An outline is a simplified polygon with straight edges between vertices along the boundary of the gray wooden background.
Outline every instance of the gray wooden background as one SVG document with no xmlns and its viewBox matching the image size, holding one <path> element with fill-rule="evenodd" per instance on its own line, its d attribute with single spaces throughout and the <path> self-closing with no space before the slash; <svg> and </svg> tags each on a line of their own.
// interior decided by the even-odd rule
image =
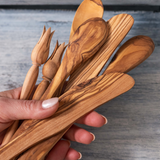
<svg viewBox="0 0 160 160">
<path fill-rule="evenodd" d="M 83 126 L 85 128 L 94 133 L 97 139 L 90 145 L 84 145 L 73 142 L 71 146 L 81 152 L 83 156 L 82 160 L 160 160 L 160 80 L 160 13 L 148 12 L 125 12 L 133 16 L 135 22 L 131 30 L 122 43 L 123 43 L 130 38 L 137 35 L 145 35 L 151 37 L 155 44 L 155 51 L 148 59 L 139 66 L 130 72 L 129 73 L 135 80 L 136 83 L 132 90 L 116 98 L 97 109 L 98 112 L 108 118 L 108 124 L 100 128 L 95 128 Z M 0 10 L 0 87 L 0 91 L 11 89 L 22 85 L 26 74 L 32 64 L 30 58 L 31 51 L 39 39 L 43 26 L 50 27 L 56 31 L 51 42 L 51 52 L 53 49 L 57 38 L 61 43 L 64 42 L 68 43 L 71 24 L 74 16 L 75 11 L 56 11 L 52 10 L 48 11 L 42 10 Z M 123 12 L 110 12 L 104 11 L 104 19 L 107 20 L 116 15 Z M 41 80 L 41 72 L 38 81 L 39 83 Z M 14 3 L 20 1 L 11 1 Z M 154 2 L 160 3 L 155 0 Z M 5 2 L 1 0 L 1 3 Z M 149 3 L 151 1 L 145 1 Z"/>
<path fill-rule="evenodd" d="M 20 0 L 1 0 L 0 3 L 0 5 L 11 4 L 28 4 L 26 5 L 33 4 L 79 4 L 83 1 L 81 0 L 75 0 L 77 1 L 71 0 L 22 0 L 24 1 Z M 114 4 L 114 5 L 118 4 L 122 5 L 123 4 L 143 4 L 156 5 L 160 5 L 160 0 L 133 0 L 135 1 L 131 0 L 102 0 L 102 1 L 104 5 L 109 4 Z"/>
</svg>

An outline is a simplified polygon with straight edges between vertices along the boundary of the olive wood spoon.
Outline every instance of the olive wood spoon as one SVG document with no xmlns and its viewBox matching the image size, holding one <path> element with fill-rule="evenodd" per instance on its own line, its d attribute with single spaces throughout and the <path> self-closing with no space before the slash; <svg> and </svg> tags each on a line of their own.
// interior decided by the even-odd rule
<svg viewBox="0 0 160 160">
<path fill-rule="evenodd" d="M 125 73 L 129 72 L 131 70 L 140 64 L 150 56 L 153 52 L 154 48 L 154 44 L 151 38 L 150 38 L 146 36 L 143 36 L 139 35 L 141 36 L 136 36 L 130 39 L 122 45 L 115 55 L 112 61 L 104 72 L 103 74 L 108 74 L 116 72 Z M 28 157 L 33 157 L 34 160 L 35 158 L 33 153 L 37 152 L 41 152 L 42 151 L 37 149 L 40 148 L 40 144 L 39 144 L 23 154 L 19 159 L 19 160 L 23 160 L 25 159 L 27 160 Z M 59 135 L 59 136 L 65 133 L 65 131 L 63 131 L 59 133 L 56 137 Z M 54 142 L 55 136 L 51 139 L 50 140 L 52 142 Z M 49 140 L 44 142 L 43 141 L 43 145 L 46 145 L 47 141 L 49 143 Z"/>
<path fill-rule="evenodd" d="M 70 34 L 70 38 L 72 37 L 79 26 L 87 20 L 91 18 L 97 17 L 102 18 L 103 16 L 104 11 L 103 4 L 101 0 L 84 0 L 79 6 L 75 14 L 72 24 Z"/>
<path fill-rule="evenodd" d="M 130 30 L 134 22 L 134 20 L 132 16 L 127 14 L 120 14 L 113 17 L 109 20 L 106 22 L 109 29 L 108 37 L 105 43 L 92 59 L 89 59 L 86 63 L 79 67 L 76 71 L 71 74 L 69 81 L 66 88 L 66 91 L 72 87 L 78 84 L 83 82 L 88 79 L 90 79 L 98 75 L 115 50 L 127 34 Z"/>
<path fill-rule="evenodd" d="M 20 99 L 24 99 L 25 100 L 29 99 L 30 96 L 33 90 L 38 77 L 39 70 L 39 66 L 44 63 L 47 59 L 49 54 L 50 43 L 54 32 L 51 33 L 51 28 L 49 28 L 46 32 L 46 30 L 45 26 L 44 26 L 42 34 L 38 42 L 34 48 L 31 55 L 31 59 L 33 64 L 29 70 L 24 81 L 20 97 Z M 15 132 L 18 127 L 19 121 L 15 121 L 12 126 L 9 127 L 7 131 L 3 140 L 2 145 L 4 145 L 9 142 L 9 141 Z"/>
<path fill-rule="evenodd" d="M 0 149 L 0 158 L 7 160 L 13 158 L 35 144 L 43 140 L 55 135 L 66 128 L 72 124 L 78 119 L 101 105 L 116 97 L 132 88 L 134 84 L 133 78 L 128 75 L 121 73 L 110 73 L 112 74 L 103 75 L 99 77 L 89 80 L 75 87 L 62 95 L 59 99 L 60 103 L 60 107 L 58 111 L 52 117 L 42 120 L 39 123 L 38 121 L 19 136 L 9 143 L 1 148 Z M 46 146 L 42 146 L 40 155 L 35 153 L 34 152 L 35 158 L 33 159 L 40 159 L 41 155 L 45 152 Z"/>
<path fill-rule="evenodd" d="M 136 36 L 130 39 L 120 47 L 120 48 L 115 55 L 112 61 L 109 65 L 107 69 L 104 72 L 104 74 L 108 74 L 113 72 L 117 72 L 126 73 L 128 72 L 140 64 L 145 60 L 153 53 L 154 49 L 154 43 L 151 38 L 146 36 L 140 35 L 141 36 Z"/>
</svg>

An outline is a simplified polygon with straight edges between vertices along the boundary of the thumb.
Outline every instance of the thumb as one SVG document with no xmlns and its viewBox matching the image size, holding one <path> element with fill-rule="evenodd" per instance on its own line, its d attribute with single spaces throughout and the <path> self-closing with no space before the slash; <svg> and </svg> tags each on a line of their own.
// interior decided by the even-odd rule
<svg viewBox="0 0 160 160">
<path fill-rule="evenodd" d="M 4 97 L 0 97 L 0 122 L 3 123 L 9 123 L 15 120 L 28 119 L 43 119 L 49 117 L 55 113 L 59 106 L 58 99 L 59 98 L 54 98 L 43 101 L 29 100 L 20 100 L 12 99 Z"/>
</svg>

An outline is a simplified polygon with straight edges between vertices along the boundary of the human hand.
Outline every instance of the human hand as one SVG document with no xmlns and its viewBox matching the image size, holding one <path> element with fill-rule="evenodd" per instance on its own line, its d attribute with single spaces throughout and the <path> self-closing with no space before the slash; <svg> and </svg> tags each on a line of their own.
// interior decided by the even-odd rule
<svg viewBox="0 0 160 160">
<path fill-rule="evenodd" d="M 43 119 L 49 117 L 55 113 L 59 107 L 58 98 L 53 98 L 45 101 L 25 100 L 19 100 L 20 98 L 21 88 L 16 88 L 18 89 L 9 90 L 11 91 L 0 92 L 0 143 L 1 143 L 8 127 L 12 125 L 15 120 L 32 119 Z M 91 133 L 75 125 L 73 125 L 64 136 L 62 141 L 61 139 L 56 145 L 55 145 L 46 158 L 46 160 L 54 159 L 59 160 L 76 160 L 81 158 L 81 154 L 75 150 L 70 147 L 70 141 L 74 141 L 85 144 L 90 144 L 95 138 L 95 136 Z M 107 123 L 107 119 L 101 115 L 94 111 L 93 111 L 88 114 L 79 119 L 78 119 L 76 123 L 84 124 L 90 126 L 96 127 L 100 127 Z"/>
</svg>

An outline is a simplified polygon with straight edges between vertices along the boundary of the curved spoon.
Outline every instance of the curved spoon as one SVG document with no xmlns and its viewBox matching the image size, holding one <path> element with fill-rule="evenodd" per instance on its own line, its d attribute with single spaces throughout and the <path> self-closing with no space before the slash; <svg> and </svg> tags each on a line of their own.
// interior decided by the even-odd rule
<svg viewBox="0 0 160 160">
<path fill-rule="evenodd" d="M 70 34 L 70 38 L 71 38 L 79 26 L 87 20 L 91 18 L 97 17 L 102 18 L 103 16 L 103 14 L 104 10 L 103 5 L 101 0 L 84 0 L 80 5 L 77 10 L 74 17 L 71 28 Z"/>
<path fill-rule="evenodd" d="M 153 53 L 154 49 L 154 43 L 151 38 L 146 36 L 140 35 L 141 36 L 136 36 L 130 39 L 120 47 L 120 48 L 115 55 L 112 61 L 109 65 L 107 69 L 104 72 L 104 74 L 107 74 L 115 72 L 127 73 L 128 72 L 140 64 L 145 60 Z"/>
</svg>

